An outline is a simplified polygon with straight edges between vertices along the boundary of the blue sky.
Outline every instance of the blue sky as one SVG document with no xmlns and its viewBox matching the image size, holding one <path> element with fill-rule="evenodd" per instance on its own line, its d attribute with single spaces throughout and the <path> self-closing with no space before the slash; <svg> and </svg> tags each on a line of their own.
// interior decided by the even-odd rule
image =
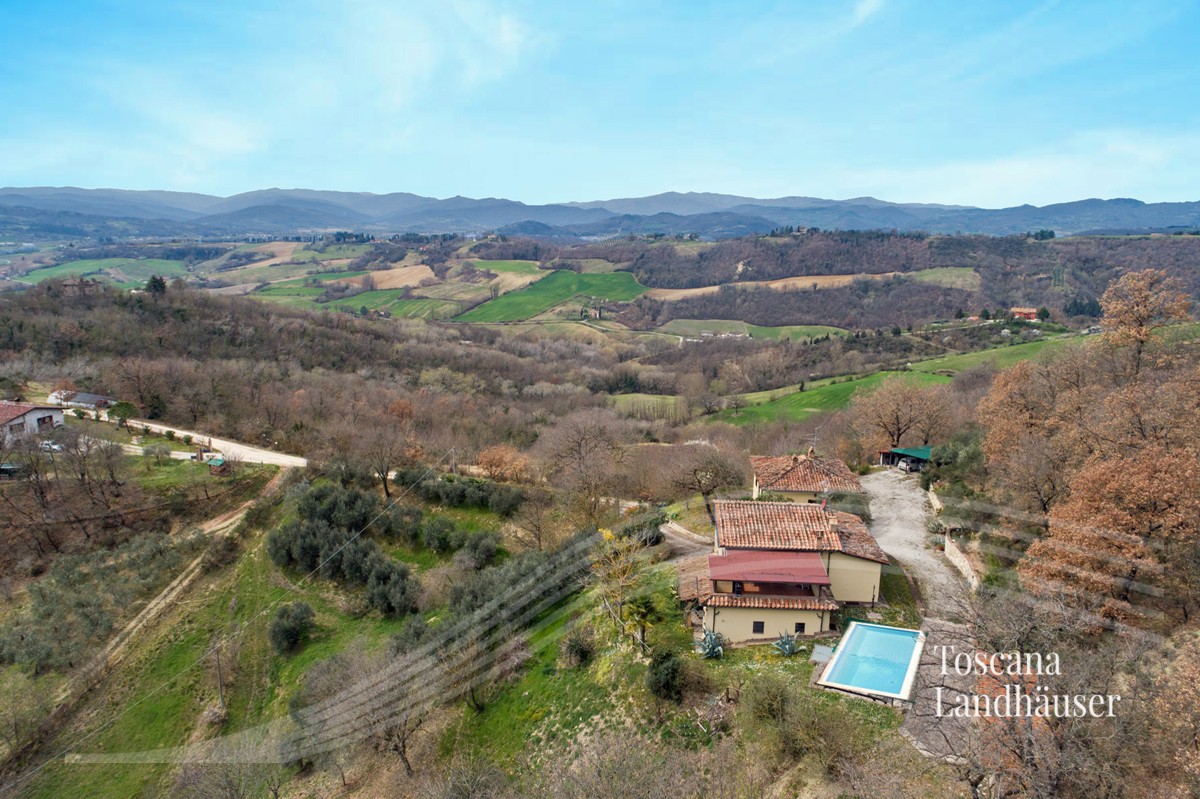
<svg viewBox="0 0 1200 799">
<path fill-rule="evenodd" d="M 670 190 L 843 198 L 870 195 L 890 200 L 1000 206 L 1128 195 L 1151 201 L 1200 199 L 1200 17 L 1197 2 L 938 2 L 915 0 L 852 0 L 848 2 L 546 2 L 490 0 L 349 0 L 345 2 L 188 0 L 61 2 L 0 1 L 0 184 L 176 189 L 225 194 L 273 186 L 507 198 L 543 202 L 636 196 Z"/>
</svg>

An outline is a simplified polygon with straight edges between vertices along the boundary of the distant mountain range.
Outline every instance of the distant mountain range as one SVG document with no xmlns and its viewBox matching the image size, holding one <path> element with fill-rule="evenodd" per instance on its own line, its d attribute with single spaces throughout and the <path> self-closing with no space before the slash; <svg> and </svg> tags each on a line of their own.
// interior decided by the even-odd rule
<svg viewBox="0 0 1200 799">
<path fill-rule="evenodd" d="M 503 233 L 565 239 L 601 238 L 632 234 L 692 233 L 711 239 L 767 232 L 782 226 L 852 230 L 886 230 L 977 233 L 999 235 L 1043 229 L 1066 233 L 1194 228 L 1200 225 L 1200 202 L 1146 203 L 1132 199 L 1091 199 L 1038 207 L 1027 205 L 998 209 L 936 204 L 892 203 L 869 197 L 835 200 L 798 196 L 764 199 L 722 194 L 670 192 L 647 197 L 535 205 L 505 199 L 433 198 L 407 193 L 376 194 L 296 189 L 267 189 L 225 197 L 183 192 L 34 187 L 0 189 L 0 239 L 21 241 L 72 238 L 271 236 L 335 230 L 382 233 Z"/>
</svg>

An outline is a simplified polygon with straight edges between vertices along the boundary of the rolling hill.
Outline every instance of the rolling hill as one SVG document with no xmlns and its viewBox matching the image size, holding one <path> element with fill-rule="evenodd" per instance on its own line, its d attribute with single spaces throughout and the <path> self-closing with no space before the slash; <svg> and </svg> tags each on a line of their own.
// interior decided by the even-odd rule
<svg viewBox="0 0 1200 799">
<path fill-rule="evenodd" d="M 630 234 L 695 234 L 711 240 L 765 232 L 780 226 L 851 230 L 884 230 L 979 233 L 999 236 L 1046 228 L 1062 233 L 1114 230 L 1183 230 L 1200 227 L 1200 202 L 1145 203 L 1135 199 L 1088 199 L 1039 207 L 1029 205 L 992 209 L 937 204 L 893 203 L 870 197 L 835 200 L 801 196 L 766 199 L 710 193 L 669 192 L 647 197 L 531 205 L 503 198 L 433 198 L 405 192 L 383 194 L 272 188 L 223 197 L 192 193 L 63 187 L 0 188 L 0 239 L 45 240 L 97 237 L 283 234 L 344 229 L 375 233 L 475 233 L 492 231 L 569 240 L 617 237 Z"/>
</svg>

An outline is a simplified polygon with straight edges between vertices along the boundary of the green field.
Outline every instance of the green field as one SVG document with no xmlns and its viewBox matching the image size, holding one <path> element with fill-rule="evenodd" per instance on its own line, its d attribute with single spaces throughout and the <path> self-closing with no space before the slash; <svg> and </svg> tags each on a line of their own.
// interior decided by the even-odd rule
<svg viewBox="0 0 1200 799">
<path fill-rule="evenodd" d="M 473 260 L 468 262 L 478 269 L 501 273 L 532 274 L 537 274 L 542 271 L 538 267 L 536 262 L 524 260 Z"/>
<path fill-rule="evenodd" d="M 327 247 L 322 251 L 311 249 L 308 246 L 296 249 L 291 258 L 292 261 L 304 263 L 329 260 L 348 259 L 359 257 L 368 251 L 371 245 L 367 244 L 334 244 Z"/>
<path fill-rule="evenodd" d="M 388 289 L 361 293 L 347 299 L 324 304 L 331 308 L 342 308 L 357 311 L 365 306 L 369 310 L 385 310 L 398 317 L 437 319 L 447 318 L 457 312 L 460 306 L 456 303 L 442 300 L 417 298 L 408 300 L 403 297 L 404 289 Z"/>
<path fill-rule="evenodd" d="M 470 310 L 455 320 L 465 322 L 501 322 L 520 321 L 534 317 L 576 296 L 593 296 L 612 301 L 630 301 L 648 290 L 629 273 L 619 272 L 607 274 L 580 274 L 566 270 L 559 270 L 523 289 L 511 292 Z"/>
<path fill-rule="evenodd" d="M 1046 339 L 1003 347 L 915 362 L 911 365 L 913 370 L 926 373 L 962 371 L 981 364 L 990 364 L 1000 369 L 1006 368 L 1024 360 L 1034 357 L 1044 351 L 1056 349 L 1083 339 L 1075 337 L 1062 338 Z"/>
<path fill-rule="evenodd" d="M 320 287 L 305 286 L 299 281 L 289 281 L 285 284 L 276 284 L 256 291 L 248 296 L 288 307 L 315 310 L 348 310 L 357 312 L 363 308 L 373 311 L 387 311 L 396 317 L 435 319 L 445 319 L 458 312 L 461 306 L 457 303 L 447 300 L 405 297 L 407 289 L 389 289 L 363 292 L 344 299 L 323 303 L 315 302 L 326 290 Z"/>
<path fill-rule="evenodd" d="M 95 277 L 100 276 L 108 277 L 107 270 L 119 270 L 129 280 L 113 281 L 124 287 L 138 287 L 155 274 L 169 279 L 187 274 L 183 261 L 155 259 L 109 258 L 101 259 L 79 260 L 39 269 L 27 273 L 26 278 L 36 282 L 49 279 L 77 276 Z"/>
<path fill-rule="evenodd" d="M 817 325 L 805 325 L 770 327 L 765 327 L 734 320 L 701 320 L 675 319 L 657 329 L 657 332 L 690 337 L 698 337 L 702 332 L 746 334 L 753 338 L 766 339 L 800 339 L 811 338 L 827 335 L 844 335 L 846 331 L 836 327 Z"/>
<path fill-rule="evenodd" d="M 971 267 L 939 267 L 909 273 L 915 281 L 943 287 L 961 289 L 972 291 L 979 291 L 981 283 L 980 275 Z"/>
<path fill-rule="evenodd" d="M 742 425 L 756 422 L 801 421 L 813 415 L 846 407 L 856 392 L 876 388 L 887 376 L 904 376 L 921 385 L 949 382 L 950 377 L 923 372 L 878 372 L 868 376 L 834 383 L 829 383 L 803 391 L 791 393 L 763 403 L 746 407 L 736 412 L 729 410 L 722 411 L 711 418 Z"/>
</svg>

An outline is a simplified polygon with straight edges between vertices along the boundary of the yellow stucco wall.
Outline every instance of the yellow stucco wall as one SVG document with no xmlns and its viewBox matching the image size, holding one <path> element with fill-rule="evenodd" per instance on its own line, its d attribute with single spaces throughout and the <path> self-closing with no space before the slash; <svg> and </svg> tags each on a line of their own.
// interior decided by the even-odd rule
<svg viewBox="0 0 1200 799">
<path fill-rule="evenodd" d="M 831 552 L 829 556 L 827 568 L 831 583 L 830 588 L 835 600 L 842 602 L 869 602 L 879 599 L 879 585 L 882 565 L 876 562 L 854 557 L 838 552 Z"/>
<path fill-rule="evenodd" d="M 768 641 L 777 639 L 781 631 L 792 635 L 796 622 L 806 624 L 804 635 L 812 635 L 828 631 L 828 613 L 823 614 L 816 611 L 705 607 L 705 626 L 722 634 L 730 641 L 735 643 L 749 641 Z M 756 620 L 764 622 L 764 632 L 757 635 L 753 633 L 753 624 Z"/>
</svg>

